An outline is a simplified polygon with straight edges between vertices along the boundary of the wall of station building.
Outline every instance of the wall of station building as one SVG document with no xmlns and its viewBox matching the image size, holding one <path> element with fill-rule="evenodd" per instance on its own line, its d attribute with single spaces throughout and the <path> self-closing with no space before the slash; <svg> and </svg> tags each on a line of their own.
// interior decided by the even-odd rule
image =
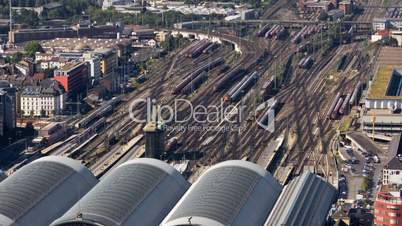
<svg viewBox="0 0 402 226">
<path fill-rule="evenodd" d="M 377 198 L 374 205 L 375 225 L 380 226 L 402 226 L 402 203 L 401 201 L 397 202 L 390 202 L 382 200 Z"/>
<path fill-rule="evenodd" d="M 366 99 L 365 104 L 366 108 L 371 109 L 390 109 L 394 106 L 395 106 L 400 109 L 402 109 L 402 99 L 398 100 L 377 99 Z"/>
<path fill-rule="evenodd" d="M 222 41 L 224 41 L 232 43 L 234 47 L 235 51 L 240 53 L 242 52 L 240 46 L 236 43 L 229 40 L 221 40 L 221 38 L 216 36 L 203 34 L 202 33 L 192 32 L 182 31 L 178 30 L 174 30 L 173 32 L 172 30 L 172 35 L 176 37 L 180 34 L 184 37 L 187 38 L 193 38 L 199 40 L 205 39 L 209 39 L 211 42 L 222 43 Z"/>
</svg>

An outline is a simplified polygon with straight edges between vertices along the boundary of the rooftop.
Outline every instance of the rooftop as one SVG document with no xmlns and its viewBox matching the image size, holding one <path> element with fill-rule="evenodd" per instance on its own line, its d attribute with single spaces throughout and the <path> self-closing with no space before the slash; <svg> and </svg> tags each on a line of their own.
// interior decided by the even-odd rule
<svg viewBox="0 0 402 226">
<path fill-rule="evenodd" d="M 253 163 L 239 160 L 233 160 L 220 163 L 208 169 L 191 187 L 175 207 L 164 220 L 161 225 L 166 226 L 186 225 L 215 226 L 231 225 L 234 226 L 257 225 L 263 225 L 269 213 L 272 209 L 282 189 L 282 187 L 269 173 L 259 166 Z M 189 216 L 191 220 L 189 224 Z"/>
<path fill-rule="evenodd" d="M 368 99 L 395 99 L 399 100 L 402 99 L 400 88 L 401 84 L 400 83 L 402 76 L 402 68 L 398 68 L 390 65 L 384 66 L 384 65 L 379 67 L 377 73 L 371 86 L 368 93 Z"/>
</svg>

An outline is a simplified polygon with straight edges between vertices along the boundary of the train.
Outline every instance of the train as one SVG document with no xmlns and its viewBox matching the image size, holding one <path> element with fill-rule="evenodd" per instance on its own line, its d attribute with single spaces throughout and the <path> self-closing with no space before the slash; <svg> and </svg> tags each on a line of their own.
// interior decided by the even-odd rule
<svg viewBox="0 0 402 226">
<path fill-rule="evenodd" d="M 194 71 L 186 75 L 182 81 L 177 85 L 175 87 L 172 92 L 172 94 L 178 95 L 178 94 L 182 93 L 182 91 L 189 83 L 195 79 L 203 72 L 207 72 L 214 68 L 215 67 L 219 66 L 219 65 L 224 63 L 224 59 L 220 57 L 216 59 L 211 62 L 205 64 L 201 66 Z"/>
<path fill-rule="evenodd" d="M 331 119 L 331 115 L 334 110 L 334 108 L 335 108 L 338 101 L 341 96 L 341 94 L 342 93 L 338 92 L 335 97 L 331 104 L 329 109 L 328 110 L 326 114 L 326 118 L 329 119 Z"/>
<path fill-rule="evenodd" d="M 199 45 L 198 45 L 193 49 L 191 49 L 188 53 L 187 57 L 191 58 L 195 58 L 199 56 L 205 48 L 207 48 L 210 44 L 210 42 L 208 40 L 204 39 L 205 40 L 201 40 Z"/>
<path fill-rule="evenodd" d="M 264 37 L 266 32 L 269 31 L 267 30 L 271 28 L 270 27 L 267 23 L 267 25 L 265 25 L 257 32 L 257 36 L 260 37 Z"/>
<path fill-rule="evenodd" d="M 146 81 L 147 80 L 147 76 L 146 78 L 145 74 L 143 74 L 141 75 L 136 78 L 136 82 L 138 83 L 142 83 Z"/>
<path fill-rule="evenodd" d="M 388 8 L 386 12 L 386 18 L 402 18 L 402 9 L 396 8 Z"/>
<path fill-rule="evenodd" d="M 231 89 L 228 94 L 230 101 L 234 102 L 235 101 L 239 100 L 244 93 L 253 85 L 254 85 L 258 77 L 257 74 L 257 72 L 254 72 L 249 75 L 244 77 L 234 88 L 235 89 Z"/>
<path fill-rule="evenodd" d="M 306 25 L 308 26 L 304 26 L 292 39 L 291 42 L 297 44 L 301 42 L 304 39 L 308 38 L 310 35 L 318 33 L 322 31 L 323 30 L 323 26 L 321 25 Z"/>
<path fill-rule="evenodd" d="M 219 46 L 219 44 L 217 43 L 211 43 L 210 45 L 205 48 L 202 52 L 205 54 L 210 53 L 217 49 Z"/>
<path fill-rule="evenodd" d="M 338 114 L 343 102 L 343 98 L 341 96 L 338 100 L 337 105 L 336 103 L 335 107 L 330 116 L 330 118 L 334 120 L 335 119 L 337 118 Z"/>
<path fill-rule="evenodd" d="M 226 88 L 235 81 L 241 77 L 245 74 L 246 74 L 246 70 L 243 68 L 239 66 L 237 66 L 228 72 L 223 75 L 216 83 L 214 86 L 214 91 L 217 92 L 222 90 Z"/>
<path fill-rule="evenodd" d="M 275 25 L 265 33 L 264 37 L 270 39 L 274 37 L 278 38 L 280 34 L 282 34 L 285 30 L 285 28 L 281 25 Z"/>
<path fill-rule="evenodd" d="M 339 114 L 343 115 L 347 113 L 349 106 L 349 101 L 351 97 L 351 95 L 349 92 L 346 96 L 344 101 L 340 109 L 339 110 Z"/>
<path fill-rule="evenodd" d="M 105 102 L 99 107 L 94 111 L 89 114 L 79 121 L 74 125 L 77 129 L 80 128 L 86 128 L 92 124 L 95 120 L 95 119 L 99 119 L 112 112 L 114 107 L 121 102 L 122 98 L 122 97 L 118 96 L 120 97 L 113 97 L 112 99 Z"/>
<path fill-rule="evenodd" d="M 347 67 L 352 59 L 352 57 L 350 53 L 347 53 L 342 56 L 342 57 L 338 62 L 337 67 L 337 71 L 344 71 Z"/>
<path fill-rule="evenodd" d="M 349 103 L 352 107 L 353 106 L 358 102 L 361 92 L 362 88 L 362 83 L 361 81 L 357 81 L 359 82 L 357 83 L 353 92 L 349 101 Z"/>
<path fill-rule="evenodd" d="M 271 94 L 273 90 L 274 82 L 275 78 L 273 77 L 272 77 L 262 85 L 260 93 L 260 96 L 264 99 L 270 94 Z"/>
<path fill-rule="evenodd" d="M 177 137 L 174 137 L 170 138 L 167 142 L 165 146 L 165 152 L 168 153 L 173 151 L 180 145 L 179 141 Z"/>
<path fill-rule="evenodd" d="M 306 56 L 308 57 L 304 57 L 298 64 L 298 67 L 301 68 L 306 69 L 310 69 L 313 64 L 313 62 L 314 62 L 312 57 L 310 56 Z"/>
<path fill-rule="evenodd" d="M 195 78 L 188 83 L 181 91 L 182 94 L 189 94 L 191 93 L 199 87 L 203 82 L 207 80 L 208 76 L 208 73 L 204 71 Z"/>
</svg>

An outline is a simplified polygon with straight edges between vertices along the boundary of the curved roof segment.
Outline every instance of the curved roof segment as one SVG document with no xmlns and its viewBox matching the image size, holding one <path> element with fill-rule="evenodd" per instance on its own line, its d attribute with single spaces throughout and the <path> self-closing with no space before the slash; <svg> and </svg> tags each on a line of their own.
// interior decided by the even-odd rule
<svg viewBox="0 0 402 226">
<path fill-rule="evenodd" d="M 60 218 L 53 222 L 52 226 L 73 226 L 77 225 L 96 226 L 129 226 L 136 225 L 157 226 L 169 212 L 186 191 L 189 186 L 188 182 L 172 167 L 164 162 L 154 159 L 142 158 L 127 162 L 116 168 L 109 174 L 95 187 L 64 215 Z"/>
<path fill-rule="evenodd" d="M 48 225 L 55 219 L 63 214 L 91 189 L 97 183 L 97 179 L 93 176 L 89 170 L 77 161 L 68 158 L 52 156 L 38 159 L 20 169 L 15 173 L 0 183 L 0 225 L 5 226 L 14 225 L 19 226 Z"/>
<path fill-rule="evenodd" d="M 187 225 L 210 226 L 243 226 L 247 225 L 254 226 L 262 226 L 280 194 L 282 187 L 269 173 L 259 166 L 250 162 L 238 160 L 231 160 L 215 165 L 208 170 L 198 179 L 164 220 L 161 225 L 164 226 L 182 226 Z"/>
<path fill-rule="evenodd" d="M 309 172 L 305 172 L 300 176 L 291 181 L 284 189 L 275 206 L 265 224 L 267 226 L 280 226 L 284 225 L 288 226 L 311 225 L 319 226 L 324 224 L 329 209 L 335 198 L 336 194 L 336 190 L 333 186 L 314 174 Z"/>
</svg>

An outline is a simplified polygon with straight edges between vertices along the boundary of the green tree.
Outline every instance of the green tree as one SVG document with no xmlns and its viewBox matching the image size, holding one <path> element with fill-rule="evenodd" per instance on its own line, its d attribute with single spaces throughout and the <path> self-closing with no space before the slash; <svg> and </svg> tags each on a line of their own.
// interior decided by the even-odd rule
<svg viewBox="0 0 402 226">
<path fill-rule="evenodd" d="M 24 51 L 26 55 L 30 57 L 34 57 L 36 52 L 43 52 L 43 51 L 42 47 L 38 41 L 30 41 L 24 45 Z"/>
</svg>

